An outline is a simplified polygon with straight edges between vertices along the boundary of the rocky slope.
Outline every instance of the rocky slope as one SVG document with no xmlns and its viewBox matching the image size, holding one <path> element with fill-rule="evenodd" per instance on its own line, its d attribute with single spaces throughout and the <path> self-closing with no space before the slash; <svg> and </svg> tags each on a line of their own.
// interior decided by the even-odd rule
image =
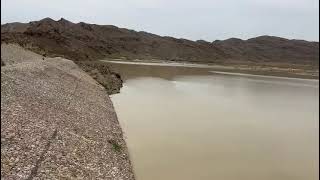
<svg viewBox="0 0 320 180">
<path fill-rule="evenodd" d="M 134 176 L 126 145 L 113 105 L 104 88 L 71 61 L 63 58 L 45 58 L 41 55 L 28 51 L 16 45 L 10 45 L 1 44 L 1 59 L 6 64 L 1 69 L 1 179 L 110 179 L 134 180 Z"/>
<path fill-rule="evenodd" d="M 169 37 L 164 37 L 145 32 L 138 32 L 131 30 L 108 25 L 101 25 L 82 23 L 73 23 L 64 19 L 56 21 L 46 18 L 41 20 L 28 23 L 12 23 L 1 25 L 1 42 L 14 42 L 45 55 L 54 56 L 62 56 L 76 61 L 93 60 L 106 58 L 143 59 L 157 59 L 175 61 L 187 61 L 207 63 L 233 63 L 248 64 L 252 63 L 265 64 L 289 64 L 308 65 L 317 69 L 319 68 L 319 43 L 300 40 L 290 40 L 282 38 L 270 36 L 262 36 L 246 40 L 233 38 L 221 41 L 207 42 L 202 40 L 194 41 Z"/>
</svg>

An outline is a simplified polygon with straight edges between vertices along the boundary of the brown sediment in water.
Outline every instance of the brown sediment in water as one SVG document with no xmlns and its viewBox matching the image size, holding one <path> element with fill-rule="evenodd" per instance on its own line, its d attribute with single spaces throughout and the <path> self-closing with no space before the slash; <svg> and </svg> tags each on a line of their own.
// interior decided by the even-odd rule
<svg viewBox="0 0 320 180">
<path fill-rule="evenodd" d="M 124 79 L 124 86 L 119 94 L 115 94 L 111 97 L 121 124 L 129 138 L 127 142 L 134 165 L 136 176 L 141 180 L 193 180 L 197 179 L 206 180 L 218 179 L 229 180 L 284 180 L 319 179 L 318 154 L 319 130 L 318 126 L 319 102 L 315 100 L 319 95 L 319 80 L 243 75 L 228 73 L 211 73 L 207 69 L 148 65 L 120 64 L 112 64 L 113 68 L 117 68 Z"/>
</svg>

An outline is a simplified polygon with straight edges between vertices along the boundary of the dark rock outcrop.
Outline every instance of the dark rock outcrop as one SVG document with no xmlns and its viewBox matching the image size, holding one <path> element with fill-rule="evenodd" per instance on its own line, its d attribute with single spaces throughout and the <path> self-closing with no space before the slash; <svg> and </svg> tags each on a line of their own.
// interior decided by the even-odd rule
<svg viewBox="0 0 320 180">
<path fill-rule="evenodd" d="M 119 93 L 123 82 L 120 75 L 116 73 L 109 70 L 109 67 L 107 67 L 106 63 L 105 63 L 98 61 L 75 61 L 78 66 L 83 70 L 88 73 L 88 74 L 105 88 L 108 94 L 112 94 Z"/>
</svg>

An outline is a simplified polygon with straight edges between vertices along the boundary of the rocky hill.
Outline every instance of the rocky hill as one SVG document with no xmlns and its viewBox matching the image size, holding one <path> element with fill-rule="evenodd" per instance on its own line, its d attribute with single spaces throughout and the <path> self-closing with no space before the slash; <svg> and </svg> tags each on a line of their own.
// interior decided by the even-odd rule
<svg viewBox="0 0 320 180">
<path fill-rule="evenodd" d="M 46 18 L 39 21 L 35 21 L 28 23 L 12 23 L 1 25 L 1 42 L 13 42 L 21 45 L 39 53 L 51 56 L 62 56 L 76 61 L 93 60 L 108 58 L 139 59 L 154 59 L 174 61 L 183 61 L 209 63 L 222 63 L 226 64 L 231 63 L 252 63 L 265 64 L 272 63 L 309 65 L 318 69 L 319 65 L 319 43 L 300 40 L 291 40 L 283 38 L 270 36 L 262 36 L 245 40 L 233 38 L 220 41 L 208 42 L 203 40 L 195 41 L 170 37 L 164 37 L 145 32 L 131 30 L 108 25 L 101 25 L 82 23 L 75 23 L 62 19 L 56 21 L 49 18 Z"/>
</svg>

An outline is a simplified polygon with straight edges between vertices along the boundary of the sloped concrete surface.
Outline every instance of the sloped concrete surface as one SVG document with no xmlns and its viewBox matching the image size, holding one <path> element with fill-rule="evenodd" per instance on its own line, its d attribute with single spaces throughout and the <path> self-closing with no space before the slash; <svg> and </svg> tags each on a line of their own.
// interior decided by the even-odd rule
<svg viewBox="0 0 320 180">
<path fill-rule="evenodd" d="M 2 52 L 1 57 L 7 65 L 1 67 L 1 179 L 108 179 L 125 180 L 134 179 L 132 168 L 121 128 L 111 101 L 103 87 L 76 66 L 72 61 L 60 58 L 45 58 L 43 61 L 42 56 L 26 51 L 15 45 L 3 45 L 1 47 Z"/>
</svg>

